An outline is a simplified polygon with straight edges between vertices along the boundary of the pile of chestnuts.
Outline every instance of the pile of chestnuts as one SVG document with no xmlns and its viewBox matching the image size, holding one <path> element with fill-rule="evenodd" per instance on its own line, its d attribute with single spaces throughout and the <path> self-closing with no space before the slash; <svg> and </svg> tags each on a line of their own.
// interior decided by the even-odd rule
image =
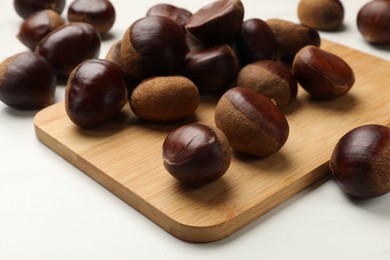
<svg viewBox="0 0 390 260">
<path fill-rule="evenodd" d="M 197 186 L 216 181 L 228 171 L 232 156 L 232 150 L 260 158 L 265 158 L 279 151 L 288 140 L 290 127 L 283 110 L 296 100 L 299 84 L 312 98 L 327 100 L 337 98 L 347 93 L 353 86 L 355 79 L 352 68 L 340 57 L 321 48 L 321 39 L 317 30 L 331 30 L 341 26 L 345 9 L 338 0 L 301 1 L 298 7 L 298 14 L 301 24 L 279 19 L 262 20 L 257 18 L 244 20 L 245 9 L 241 0 L 216 0 L 194 12 L 168 4 L 156 4 L 148 9 L 145 16 L 134 21 L 124 33 L 121 39 L 113 44 L 104 59 L 98 59 L 100 53 L 101 35 L 110 30 L 115 22 L 115 9 L 108 0 L 75 0 L 70 4 L 67 15 L 67 21 L 60 16 L 65 6 L 65 0 L 14 0 L 15 11 L 24 19 L 17 38 L 32 51 L 15 55 L 5 60 L 0 66 L 0 100 L 10 106 L 21 109 L 37 109 L 53 104 L 56 77 L 65 77 L 67 81 L 65 96 L 65 109 L 70 120 L 79 127 L 90 128 L 103 124 L 120 112 L 125 105 L 129 105 L 133 113 L 141 119 L 162 124 L 180 120 L 194 114 L 204 94 L 218 97 L 214 115 L 215 125 L 200 123 L 185 124 L 168 134 L 162 145 L 163 166 L 172 176 L 185 184 Z M 338 167 L 347 155 L 341 148 L 345 146 L 339 143 L 332 157 L 330 166 L 340 184 L 352 178 L 348 184 L 342 184 L 347 192 L 362 197 L 372 197 L 389 191 L 389 173 L 376 170 L 389 161 L 389 129 L 377 127 L 380 131 L 377 136 L 385 139 L 379 158 L 363 169 L 373 169 L 371 174 L 361 182 L 374 180 L 386 185 L 369 184 L 361 196 L 353 187 L 355 170 L 346 166 Z M 358 24 L 362 34 L 371 25 L 363 22 L 365 16 L 370 16 L 372 8 L 359 14 Z M 389 1 L 383 0 L 373 0 L 384 8 Z M 378 139 L 367 137 L 365 144 L 370 147 L 370 142 Z M 42 76 L 31 82 L 32 74 Z M 313 10 L 319 10 L 316 17 L 312 17 Z M 348 143 L 349 139 L 345 137 L 339 142 Z M 369 41 L 375 42 L 374 37 L 368 36 Z M 387 41 L 380 36 L 377 42 Z"/>
</svg>

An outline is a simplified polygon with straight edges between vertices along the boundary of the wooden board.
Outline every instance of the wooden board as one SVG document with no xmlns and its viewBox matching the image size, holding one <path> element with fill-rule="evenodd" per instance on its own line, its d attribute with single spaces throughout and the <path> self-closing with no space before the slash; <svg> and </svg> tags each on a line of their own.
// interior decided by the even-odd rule
<svg viewBox="0 0 390 260">
<path fill-rule="evenodd" d="M 213 124 L 213 109 L 216 103 L 215 99 L 204 99 L 193 118 L 174 124 L 155 124 L 138 121 L 127 106 L 119 116 L 100 127 L 89 130 L 80 129 L 69 120 L 65 112 L 64 103 L 58 103 L 42 110 L 35 116 L 35 128 L 38 139 L 113 193 L 170 233 L 180 239 L 196 242 L 207 242 L 223 239 L 329 173 L 327 164 L 334 146 L 338 139 L 349 130 L 359 125 L 371 123 L 386 124 L 390 123 L 390 63 L 346 47 L 324 40 L 323 48 L 341 56 L 350 64 L 356 75 L 356 82 L 349 94 L 332 101 L 321 102 L 312 100 L 301 88 L 297 101 L 285 110 L 290 126 L 290 136 L 284 147 L 277 153 L 265 159 L 261 159 L 235 154 L 230 168 L 220 180 L 200 188 L 191 188 L 180 184 L 166 172 L 162 164 L 161 151 L 162 142 L 167 134 L 179 125 L 196 120 Z"/>
</svg>

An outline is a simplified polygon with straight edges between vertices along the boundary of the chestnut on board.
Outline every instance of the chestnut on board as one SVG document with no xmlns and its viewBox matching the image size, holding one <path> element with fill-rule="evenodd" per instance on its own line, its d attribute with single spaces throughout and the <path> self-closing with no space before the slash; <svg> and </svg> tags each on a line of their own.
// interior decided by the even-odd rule
<svg viewBox="0 0 390 260">
<path fill-rule="evenodd" d="M 65 94 L 65 106 L 67 114 L 70 120 L 78 126 L 86 128 L 95 126 L 103 123 L 115 116 L 123 107 L 127 102 L 127 88 L 123 73 L 119 66 L 107 60 L 91 59 L 83 62 L 73 70 L 68 79 Z"/>
<path fill-rule="evenodd" d="M 181 182 L 189 185 L 196 186 L 208 184 L 218 179 L 224 175 L 230 166 L 231 160 L 231 150 L 227 139 L 223 133 L 218 129 L 209 125 L 202 123 L 192 123 L 180 127 L 174 130 L 165 138 L 162 149 L 163 164 L 166 170 L 174 177 Z"/>
<path fill-rule="evenodd" d="M 60 14 L 61 14 L 65 7 L 66 1 L 67 0 L 14 0 L 14 6 L 15 10 L 19 16 L 25 19 L 27 18 L 34 13 L 45 9 L 51 9 Z"/>
<path fill-rule="evenodd" d="M 39 11 L 33 14 L 26 19 L 22 24 L 19 30 L 17 37 L 21 42 L 32 50 L 34 50 L 37 45 L 47 34 L 61 26 L 65 23 L 64 19 L 56 12 L 47 8 L 46 10 Z"/>
<path fill-rule="evenodd" d="M 110 30 L 115 23 L 116 15 L 115 9 L 112 3 L 108 0 L 74 0 L 70 5 L 68 9 L 67 17 L 70 22 L 83 22 L 91 24 L 99 33 L 104 33 Z"/>
<path fill-rule="evenodd" d="M 364 5 L 359 11 L 357 17 L 357 25 L 358 29 L 366 41 L 373 44 L 384 45 L 390 44 L 390 0 L 373 0 Z"/>
<path fill-rule="evenodd" d="M 372 124 L 357 127 L 346 133 L 337 143 L 333 151 L 330 162 L 330 168 L 336 181 L 345 192 L 353 196 L 363 198 L 370 198 L 380 196 L 390 192 L 390 128 L 385 126 Z"/>
<path fill-rule="evenodd" d="M 297 82 L 291 70 L 276 61 L 270 60 L 261 60 L 249 64 L 243 67 L 238 74 L 236 81 L 236 86 L 251 88 L 274 101 L 280 109 L 284 108 L 289 104 L 296 99 L 298 86 L 297 87 Z"/>
<path fill-rule="evenodd" d="M 277 106 L 268 98 L 249 88 L 243 87 L 236 87 L 227 91 L 220 99 L 215 109 L 214 119 L 216 125 L 226 136 L 232 148 L 240 152 L 259 157 L 266 157 L 271 155 L 280 150 L 287 140 L 289 133 L 289 125 L 286 118 Z"/>
<path fill-rule="evenodd" d="M 90 59 L 97 58 L 100 52 L 101 41 L 99 33 L 89 24 L 78 22 L 76 23 L 68 23 L 51 32 L 44 38 L 40 41 L 35 50 L 35 52 L 48 60 L 55 70 L 58 76 L 68 76 L 75 67 L 85 60 Z"/>
<path fill-rule="evenodd" d="M 165 76 L 178 74 L 182 67 L 182 64 L 188 51 L 185 38 L 185 33 L 179 25 L 171 19 L 163 16 L 146 16 L 135 21 L 126 31 L 122 39 L 121 52 L 121 59 L 127 73 L 139 80 L 142 80 L 154 76 Z"/>
<path fill-rule="evenodd" d="M 297 80 L 304 89 L 312 96 L 319 99 L 333 99 L 345 94 L 351 89 L 355 81 L 354 73 L 351 67 L 340 57 L 334 54 L 314 46 L 306 46 L 297 53 L 293 62 L 293 72 Z"/>
<path fill-rule="evenodd" d="M 204 42 L 215 43 L 231 42 L 239 30 L 243 21 L 244 13 L 244 6 L 240 0 L 217 0 L 203 7 L 194 13 L 188 20 L 185 26 L 186 30 L 194 37 Z"/>
<path fill-rule="evenodd" d="M 32 52 L 24 52 L 12 56 L 4 60 L 0 65 L 0 100 L 9 106 L 12 107 L 25 110 L 42 108 L 52 104 L 54 101 L 54 97 L 56 85 L 56 77 L 54 71 L 48 62 L 41 56 Z"/>
</svg>

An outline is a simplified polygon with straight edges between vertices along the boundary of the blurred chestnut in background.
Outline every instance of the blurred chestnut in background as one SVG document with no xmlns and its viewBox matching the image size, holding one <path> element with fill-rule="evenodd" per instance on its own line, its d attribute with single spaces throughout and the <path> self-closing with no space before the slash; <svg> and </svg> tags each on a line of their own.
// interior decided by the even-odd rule
<svg viewBox="0 0 390 260">
<path fill-rule="evenodd" d="M 334 54 L 314 46 L 306 46 L 298 52 L 293 62 L 293 72 L 297 80 L 304 89 L 312 96 L 319 99 L 333 99 L 345 94 L 351 89 L 355 81 L 354 73 L 351 67 L 340 57 Z"/>
<path fill-rule="evenodd" d="M 70 22 L 83 22 L 91 24 L 99 33 L 104 33 L 110 30 L 115 23 L 116 15 L 115 8 L 109 0 L 74 0 L 70 5 L 68 9 L 67 17 Z"/>
<path fill-rule="evenodd" d="M 212 94 L 221 94 L 229 88 L 232 84 L 237 75 L 239 67 L 236 55 L 230 46 L 226 44 L 222 44 L 200 50 L 191 51 L 187 56 L 184 64 L 183 75 L 192 80 L 198 88 L 201 95 Z"/>
<path fill-rule="evenodd" d="M 353 196 L 363 198 L 371 198 L 383 195 L 390 192 L 390 128 L 385 126 L 372 124 L 357 127 L 346 133 L 337 143 L 333 151 L 330 162 L 330 168 L 336 181 L 345 192 Z"/>
<path fill-rule="evenodd" d="M 32 14 L 38 11 L 46 9 L 51 9 L 60 14 L 61 14 L 65 7 L 66 1 L 67 0 L 14 0 L 14 6 L 15 10 L 19 16 L 25 19 L 29 17 Z"/>
<path fill-rule="evenodd" d="M 384 45 L 390 45 L 390 0 L 374 0 L 369 2 L 360 9 L 357 16 L 357 25 L 358 29 L 366 41 L 373 44 Z"/>
<path fill-rule="evenodd" d="M 18 33 L 17 38 L 25 45 L 32 50 L 34 50 L 38 43 L 48 34 L 52 31 L 63 25 L 64 25 L 65 21 L 59 14 L 52 10 L 48 9 L 40 11 L 33 14 L 26 19 L 22 24 Z"/>
<path fill-rule="evenodd" d="M 31 109 L 39 109 L 50 105 L 54 102 L 54 98 L 56 85 L 56 78 L 55 73 L 50 64 L 41 56 L 32 52 L 24 52 L 11 56 L 3 61 L 0 66 L 0 100 L 11 107 L 28 110 Z"/>
<path fill-rule="evenodd" d="M 227 138 L 218 128 L 202 123 L 192 123 L 180 127 L 174 130 L 165 138 L 162 149 L 163 164 L 166 170 L 174 177 L 181 182 L 193 186 L 205 185 L 218 179 L 224 175 L 230 166 L 231 160 L 231 150 Z"/>
<path fill-rule="evenodd" d="M 315 30 L 305 25 L 295 23 L 281 19 L 274 18 L 266 21 L 273 31 L 276 38 L 277 43 L 278 47 L 278 58 L 282 61 L 288 63 L 292 62 L 297 52 L 302 48 L 308 45 L 321 46 L 321 41 L 319 33 Z"/>
<path fill-rule="evenodd" d="M 123 37 L 121 47 L 121 59 L 127 73 L 139 80 L 154 76 L 164 76 L 178 74 L 182 68 L 183 62 L 188 51 L 185 38 L 185 33 L 179 25 L 171 19 L 163 16 L 146 16 L 135 21 L 126 31 Z"/>
<path fill-rule="evenodd" d="M 184 30 L 185 30 L 185 23 L 186 25 L 188 19 L 192 14 L 191 12 L 186 9 L 177 7 L 170 4 L 162 3 L 154 5 L 153 6 L 149 8 L 146 15 L 148 16 L 155 15 L 159 15 L 167 17 L 173 20 Z"/>
<path fill-rule="evenodd" d="M 243 21 L 244 13 L 244 6 L 240 0 L 217 0 L 203 7 L 197 11 L 189 18 L 185 27 L 188 32 L 194 37 L 204 42 L 213 43 L 226 43 L 231 41 L 239 30 Z"/>
<path fill-rule="evenodd" d="M 314 29 L 319 30 L 331 30 L 338 29 L 342 25 L 344 17 L 344 8 L 342 4 L 339 0 L 300 0 L 297 12 L 299 20 L 304 24 Z"/>
<path fill-rule="evenodd" d="M 105 122 L 115 116 L 123 107 L 127 102 L 127 88 L 123 73 L 119 66 L 107 60 L 95 59 L 91 59 L 83 62 L 74 69 L 70 75 L 67 82 L 65 94 L 65 106 L 67 114 L 70 120 L 78 126 L 86 128 L 95 126 Z"/>
<path fill-rule="evenodd" d="M 92 25 L 85 23 L 78 22 L 76 23 L 68 23 L 51 32 L 44 38 L 40 41 L 35 50 L 35 52 L 46 58 L 53 67 L 58 76 L 68 76 L 74 68 L 82 62 L 88 59 L 97 58 L 100 52 L 101 41 L 100 36 L 96 30 L 94 29 Z"/>
<path fill-rule="evenodd" d="M 243 65 L 259 60 L 276 60 L 278 52 L 278 47 L 276 39 L 274 34 L 272 30 L 266 22 L 260 19 L 255 18 L 244 21 L 239 32 L 235 38 L 234 45 L 236 49 L 237 55 Z"/>
<path fill-rule="evenodd" d="M 269 60 L 261 60 L 249 64 L 242 68 L 238 74 L 236 81 L 236 86 L 252 88 L 259 93 L 273 100 L 280 109 L 284 108 L 294 100 L 297 98 L 297 82 L 291 70 L 275 61 Z"/>
</svg>

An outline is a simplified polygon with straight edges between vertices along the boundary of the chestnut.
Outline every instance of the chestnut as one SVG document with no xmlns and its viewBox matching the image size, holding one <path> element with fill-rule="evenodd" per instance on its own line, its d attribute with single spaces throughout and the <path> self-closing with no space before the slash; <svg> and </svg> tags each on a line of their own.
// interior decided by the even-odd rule
<svg viewBox="0 0 390 260">
<path fill-rule="evenodd" d="M 226 135 L 231 147 L 237 151 L 247 154 L 259 157 L 266 157 L 275 153 L 280 150 L 287 140 L 289 135 L 289 125 L 287 119 L 277 106 L 268 98 L 249 88 L 243 87 L 236 87 L 225 92 L 216 105 L 214 117 L 216 126 Z"/>
<path fill-rule="evenodd" d="M 344 17 L 344 8 L 340 0 L 300 0 L 298 7 L 297 14 L 300 21 L 304 24 L 314 29 L 319 30 L 333 30 L 337 29 L 342 25 Z"/>
<path fill-rule="evenodd" d="M 345 94 L 351 89 L 355 81 L 354 73 L 351 67 L 340 57 L 332 53 L 319 48 L 315 46 L 306 46 L 298 52 L 293 62 L 293 72 L 298 82 L 312 97 L 320 99 L 333 99 Z"/>
<path fill-rule="evenodd" d="M 373 0 L 364 5 L 359 11 L 357 17 L 357 26 L 359 31 L 367 42 L 374 44 L 381 45 L 386 45 L 390 44 L 390 0 Z"/>
<path fill-rule="evenodd" d="M 78 22 L 79 23 L 68 23 L 51 32 L 39 42 L 35 50 L 35 52 L 46 58 L 55 70 L 58 76 L 68 76 L 74 68 L 82 62 L 88 59 L 96 58 L 99 56 L 101 43 L 100 35 L 98 33 L 90 24 Z"/>
<path fill-rule="evenodd" d="M 130 105 L 135 115 L 146 120 L 158 122 L 166 122 L 178 120 L 193 114 L 198 106 L 200 98 L 198 90 L 192 81 L 185 77 L 181 76 L 156 76 L 144 80 L 134 89 L 130 97 Z"/>
<path fill-rule="evenodd" d="M 73 70 L 68 79 L 65 92 L 65 106 L 67 115 L 72 122 L 80 127 L 87 128 L 93 127 L 103 123 L 112 118 L 120 111 L 127 102 L 127 88 L 123 73 L 119 66 L 107 60 L 95 59 L 90 59 L 83 62 Z"/>
<path fill-rule="evenodd" d="M 74 0 L 70 5 L 68 9 L 67 17 L 70 22 L 83 22 L 91 24 L 99 33 L 104 33 L 110 30 L 115 23 L 116 15 L 115 9 L 112 3 L 108 0 Z"/>
<path fill-rule="evenodd" d="M 242 64 L 246 65 L 255 61 L 260 60 L 277 60 L 278 47 L 275 36 L 272 30 L 266 22 L 260 19 L 252 18 L 244 21 L 239 32 L 234 41 L 237 54 Z"/>
<path fill-rule="evenodd" d="M 0 66 L 0 100 L 11 107 L 28 110 L 33 109 L 39 109 L 50 105 L 54 102 L 54 98 L 56 85 L 56 77 L 54 71 L 48 62 L 41 56 L 32 52 L 24 52 L 11 56 L 3 61 Z"/>
<path fill-rule="evenodd" d="M 163 164 L 166 170 L 175 178 L 181 182 L 193 186 L 198 186 L 210 183 L 222 177 L 227 171 L 231 162 L 231 150 L 227 139 L 223 133 L 215 127 L 204 123 L 193 123 L 179 127 L 168 134 L 163 143 L 162 152 Z"/>
<path fill-rule="evenodd" d="M 296 23 L 281 19 L 273 18 L 266 21 L 273 31 L 276 38 L 277 43 L 278 47 L 278 58 L 282 61 L 288 63 L 292 62 L 297 52 L 302 48 L 308 45 L 321 46 L 321 41 L 319 33 L 315 30 L 305 25 Z"/>
<path fill-rule="evenodd" d="M 153 15 L 159 15 L 167 17 L 173 20 L 184 30 L 185 30 L 185 23 L 186 25 L 188 19 L 192 14 L 191 12 L 186 9 L 177 7 L 170 4 L 165 3 L 161 3 L 159 4 L 153 5 L 153 6 L 149 8 L 146 15 L 148 16 Z"/>
<path fill-rule="evenodd" d="M 239 68 L 237 58 L 235 53 L 229 45 L 225 44 L 222 44 L 200 50 L 190 51 L 186 57 L 183 68 L 183 75 L 192 80 L 198 88 L 201 95 L 212 94 L 221 94 L 227 90 L 231 85 L 236 77 Z"/>
<path fill-rule="evenodd" d="M 185 26 L 186 29 L 192 36 L 205 42 L 214 43 L 229 42 L 234 39 L 235 35 L 240 29 L 243 21 L 244 13 L 244 6 L 240 0 L 217 0 L 203 7 L 194 13 L 188 20 Z"/>
<path fill-rule="evenodd" d="M 238 74 L 236 81 L 236 86 L 252 88 L 261 94 L 273 100 L 281 110 L 297 98 L 297 82 L 291 70 L 276 61 L 270 60 L 261 60 L 249 64 L 242 68 Z"/>
<path fill-rule="evenodd" d="M 342 189 L 347 193 L 353 196 L 361 198 L 371 198 L 383 195 L 390 192 L 390 128 L 382 125 L 372 124 L 367 124 L 355 128 L 346 133 L 337 143 L 333 151 L 329 165 L 335 179 Z"/>
<path fill-rule="evenodd" d="M 67 0 L 14 0 L 13 2 L 15 10 L 19 16 L 25 19 L 27 18 L 34 13 L 45 9 L 51 9 L 60 14 L 61 14 L 65 7 L 66 1 Z"/>
<path fill-rule="evenodd" d="M 178 24 L 171 19 L 163 16 L 146 16 L 135 21 L 126 31 L 122 39 L 121 52 L 121 59 L 127 73 L 139 80 L 142 80 L 154 76 L 165 76 L 177 74 L 181 70 L 184 59 L 188 51 L 185 38 L 185 34 Z"/>
<path fill-rule="evenodd" d="M 52 31 L 63 25 L 64 25 L 65 21 L 58 13 L 54 11 L 49 9 L 44 9 L 46 10 L 39 11 L 33 14 L 26 19 L 24 21 L 20 27 L 17 37 L 22 43 L 32 50 L 34 50 L 38 43 L 48 34 Z"/>
</svg>

